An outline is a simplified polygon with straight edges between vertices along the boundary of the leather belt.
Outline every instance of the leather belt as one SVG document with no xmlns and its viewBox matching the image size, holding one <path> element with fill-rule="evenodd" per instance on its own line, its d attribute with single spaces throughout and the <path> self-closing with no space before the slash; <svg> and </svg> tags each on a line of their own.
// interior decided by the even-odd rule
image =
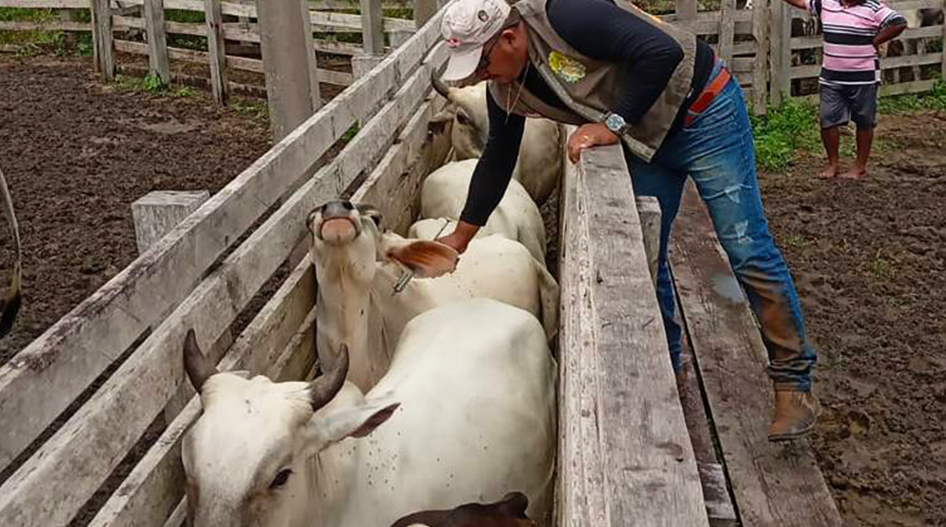
<svg viewBox="0 0 946 527">
<path fill-rule="evenodd" d="M 694 122 L 698 115 L 706 109 L 717 95 L 723 90 L 731 78 L 728 68 L 722 67 L 715 77 L 711 80 L 693 103 L 688 109 L 684 121 L 685 127 L 689 127 Z"/>
</svg>

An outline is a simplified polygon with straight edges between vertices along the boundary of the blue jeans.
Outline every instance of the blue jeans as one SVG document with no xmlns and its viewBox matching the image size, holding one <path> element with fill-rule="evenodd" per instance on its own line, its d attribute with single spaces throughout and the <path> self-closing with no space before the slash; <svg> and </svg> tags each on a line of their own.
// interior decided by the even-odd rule
<svg viewBox="0 0 946 527">
<path fill-rule="evenodd" d="M 752 132 L 742 91 L 736 80 L 732 79 L 690 126 L 678 131 L 667 138 L 649 164 L 624 151 L 629 163 L 634 190 L 637 195 L 657 197 L 662 215 L 657 292 L 674 369 L 681 368 L 681 328 L 674 318 L 674 291 L 667 259 L 667 247 L 672 223 L 678 211 L 686 178 L 692 177 L 701 197 L 706 204 L 717 235 L 738 281 L 746 292 L 752 308 L 759 319 L 770 362 L 768 372 L 778 390 L 810 390 L 810 370 L 816 362 L 816 354 L 806 337 L 798 297 L 787 267 L 769 232 L 757 183 Z"/>
</svg>

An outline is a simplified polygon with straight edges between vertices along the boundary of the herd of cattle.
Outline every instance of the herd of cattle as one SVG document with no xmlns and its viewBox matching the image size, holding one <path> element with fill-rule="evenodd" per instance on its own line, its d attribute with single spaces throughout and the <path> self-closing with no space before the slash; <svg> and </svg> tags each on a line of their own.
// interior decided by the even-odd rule
<svg viewBox="0 0 946 527">
<path fill-rule="evenodd" d="M 384 229 L 382 217 L 372 206 L 335 199 L 313 210 L 306 219 L 311 241 L 310 255 L 318 282 L 316 343 L 322 375 L 312 382 L 273 382 L 267 377 L 217 371 L 197 346 L 192 330 L 184 345 L 185 372 L 202 399 L 203 413 L 182 441 L 182 456 L 187 477 L 188 517 L 193 526 L 473 527 L 523 527 L 550 524 L 557 441 L 557 366 L 549 345 L 558 328 L 558 285 L 545 266 L 546 234 L 538 207 L 558 184 L 563 166 L 548 161 L 561 158 L 563 133 L 555 124 L 530 120 L 513 182 L 492 217 L 461 257 L 451 248 L 432 240 L 448 232 L 458 220 L 486 131 L 486 107 L 483 87 L 448 89 L 439 84 L 438 91 L 450 99 L 447 112 L 437 119 L 452 120 L 453 160 L 429 174 L 422 187 L 420 216 L 405 238 Z"/>
</svg>

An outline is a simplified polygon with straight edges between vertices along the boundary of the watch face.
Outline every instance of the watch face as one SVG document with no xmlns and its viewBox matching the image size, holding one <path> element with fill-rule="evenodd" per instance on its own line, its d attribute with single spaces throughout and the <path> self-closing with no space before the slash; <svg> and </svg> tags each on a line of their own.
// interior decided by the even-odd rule
<svg viewBox="0 0 946 527">
<path fill-rule="evenodd" d="M 625 123 L 623 119 L 620 115 L 612 114 L 607 119 L 605 125 L 612 131 L 616 132 L 622 129 Z"/>
</svg>

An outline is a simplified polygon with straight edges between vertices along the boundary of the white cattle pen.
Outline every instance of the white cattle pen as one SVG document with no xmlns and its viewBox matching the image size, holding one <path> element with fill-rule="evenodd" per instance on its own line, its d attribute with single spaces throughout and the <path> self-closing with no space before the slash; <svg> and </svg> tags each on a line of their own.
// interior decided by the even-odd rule
<svg viewBox="0 0 946 527">
<path fill-rule="evenodd" d="M 180 527 L 184 518 L 185 483 L 180 451 L 182 435 L 201 413 L 200 402 L 185 378 L 181 350 L 189 328 L 221 370 L 247 370 L 279 380 L 311 378 L 319 373 L 314 339 L 316 282 L 310 257 L 296 258 L 308 245 L 305 217 L 316 205 L 341 196 L 377 207 L 390 230 L 403 234 L 419 212 L 419 193 L 425 177 L 447 159 L 450 132 L 433 133 L 427 124 L 446 102 L 432 93 L 430 72 L 443 66 L 447 53 L 439 38 L 442 10 L 369 72 L 320 109 L 101 288 L 0 369 L 0 525 L 7 527 L 78 525 Z M 560 526 L 624 527 L 628 525 L 709 526 L 701 480 L 670 366 L 646 248 L 653 247 L 653 218 L 641 220 L 619 146 L 588 150 L 577 165 L 569 165 L 559 189 L 558 278 L 562 291 L 556 359 L 559 366 L 558 455 L 553 523 Z M 262 289 L 276 279 L 278 287 L 230 346 L 226 345 L 232 327 Z M 329 162 L 317 162 L 356 122 L 359 132 Z M 181 389 L 190 399 L 181 411 L 174 412 Z"/>
</svg>

